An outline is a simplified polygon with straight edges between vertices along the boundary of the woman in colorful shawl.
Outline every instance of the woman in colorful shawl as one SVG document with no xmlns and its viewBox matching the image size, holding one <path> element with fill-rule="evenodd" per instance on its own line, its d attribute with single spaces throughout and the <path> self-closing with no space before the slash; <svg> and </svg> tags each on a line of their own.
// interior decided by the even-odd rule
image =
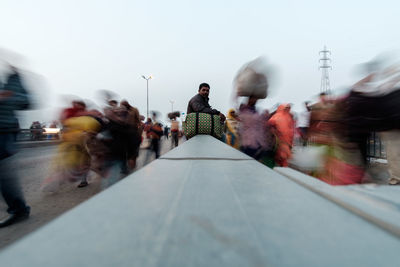
<svg viewBox="0 0 400 267">
<path fill-rule="evenodd" d="M 226 143 L 231 146 L 237 149 L 241 148 L 240 147 L 239 136 L 238 132 L 239 124 L 238 117 L 234 109 L 229 109 L 227 116 L 227 121 L 226 119 L 225 125 Z"/>
<path fill-rule="evenodd" d="M 268 123 L 273 130 L 278 139 L 278 143 L 277 150 L 275 154 L 275 161 L 278 166 L 287 167 L 288 165 L 288 161 L 291 156 L 291 149 L 293 144 L 294 130 L 294 121 L 292 116 L 290 112 L 290 104 L 281 104 L 278 108 L 276 112 L 270 119 Z"/>
</svg>

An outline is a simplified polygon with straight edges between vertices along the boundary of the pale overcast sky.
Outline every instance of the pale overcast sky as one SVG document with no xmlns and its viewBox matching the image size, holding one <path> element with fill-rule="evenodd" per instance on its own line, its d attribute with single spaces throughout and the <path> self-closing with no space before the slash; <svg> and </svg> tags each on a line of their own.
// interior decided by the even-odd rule
<svg viewBox="0 0 400 267">
<path fill-rule="evenodd" d="M 400 48 L 399 26 L 400 2 L 396 1 L 253 1 L 249 0 L 235 1 L 141 1 L 115 0 L 111 1 L 33 0 L 0 0 L 0 47 L 24 55 L 24 66 L 45 78 L 48 106 L 55 106 L 59 94 L 77 95 L 85 99 L 95 99 L 95 91 L 99 89 L 110 89 L 137 106 L 142 114 L 146 114 L 146 82 L 140 75 L 154 75 L 155 79 L 150 81 L 150 110 L 160 110 L 164 115 L 172 109 L 169 100 L 175 100 L 174 110 L 186 111 L 188 100 L 197 93 L 199 83 L 207 82 L 211 85 L 210 104 L 225 113 L 231 104 L 232 81 L 238 69 L 246 62 L 262 55 L 279 68 L 279 84 L 268 99 L 260 102 L 260 107 L 269 107 L 278 102 L 294 102 L 296 110 L 301 110 L 301 103 L 314 97 L 319 93 L 321 73 L 318 69 L 319 52 L 325 44 L 332 53 L 331 85 L 333 89 L 349 85 L 355 82 L 354 65 L 367 61 L 382 52 Z M 47 113 L 36 116 L 46 118 L 57 115 Z"/>
</svg>

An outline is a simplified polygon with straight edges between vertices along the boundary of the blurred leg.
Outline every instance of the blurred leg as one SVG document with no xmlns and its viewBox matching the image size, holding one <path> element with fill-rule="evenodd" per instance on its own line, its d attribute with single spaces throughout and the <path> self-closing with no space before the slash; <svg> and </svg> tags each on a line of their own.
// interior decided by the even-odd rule
<svg viewBox="0 0 400 267">
<path fill-rule="evenodd" d="M 18 178 L 15 171 L 10 166 L 10 162 L 11 158 L 1 160 L 0 165 L 0 182 L 1 192 L 3 197 L 5 201 L 8 206 L 7 212 L 11 214 L 29 213 L 29 207 L 26 206 L 24 198 L 19 183 Z"/>
<path fill-rule="evenodd" d="M 154 153 L 155 151 L 156 159 L 159 158 L 159 139 L 154 138 L 153 140 L 152 138 L 152 143 Z"/>
<path fill-rule="evenodd" d="M 171 133 L 172 135 L 172 140 L 171 140 L 175 147 L 178 146 L 178 132 L 173 132 Z"/>
<path fill-rule="evenodd" d="M 4 199 L 8 206 L 8 213 L 12 214 L 16 214 L 29 213 L 30 209 L 28 206 L 26 206 L 22 191 L 20 187 L 18 179 L 15 168 L 12 168 L 11 163 L 14 158 L 10 156 L 15 152 L 14 141 L 14 135 L 10 133 L 0 133 L 0 154 L 2 155 L 2 159 L 0 161 L 0 182 L 1 192 Z"/>
<path fill-rule="evenodd" d="M 174 137 L 175 143 L 175 147 L 179 146 L 178 145 L 178 132 L 176 132 Z"/>
</svg>

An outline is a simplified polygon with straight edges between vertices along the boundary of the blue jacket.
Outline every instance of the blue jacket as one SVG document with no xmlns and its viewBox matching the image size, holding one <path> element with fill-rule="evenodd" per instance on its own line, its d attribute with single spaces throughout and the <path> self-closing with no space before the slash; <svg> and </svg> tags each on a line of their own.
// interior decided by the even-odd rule
<svg viewBox="0 0 400 267">
<path fill-rule="evenodd" d="M 13 73 L 8 77 L 5 85 L 0 90 L 5 90 L 13 92 L 11 96 L 4 99 L 0 99 L 0 132 L 14 132 L 18 131 L 19 127 L 18 120 L 15 113 L 16 110 L 21 110 L 29 108 L 29 97 L 27 92 L 24 88 L 21 82 L 21 79 L 18 73 Z"/>
</svg>

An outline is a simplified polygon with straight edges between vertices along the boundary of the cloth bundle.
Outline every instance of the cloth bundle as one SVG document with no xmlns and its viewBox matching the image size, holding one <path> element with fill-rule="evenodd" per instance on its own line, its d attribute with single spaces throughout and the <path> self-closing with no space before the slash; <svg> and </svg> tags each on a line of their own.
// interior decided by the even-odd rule
<svg viewBox="0 0 400 267">
<path fill-rule="evenodd" d="M 196 135 L 200 134 L 211 135 L 219 139 L 222 137 L 222 128 L 219 115 L 213 115 L 206 113 L 191 113 L 186 116 L 186 120 L 183 124 L 183 130 L 185 135 L 188 139 Z"/>
<path fill-rule="evenodd" d="M 234 86 L 236 90 L 236 96 L 250 96 L 255 97 L 259 99 L 265 99 L 267 96 L 268 88 L 269 86 L 267 74 L 268 70 L 264 61 L 263 58 L 258 58 L 244 65 L 238 72 L 234 80 Z"/>
</svg>

